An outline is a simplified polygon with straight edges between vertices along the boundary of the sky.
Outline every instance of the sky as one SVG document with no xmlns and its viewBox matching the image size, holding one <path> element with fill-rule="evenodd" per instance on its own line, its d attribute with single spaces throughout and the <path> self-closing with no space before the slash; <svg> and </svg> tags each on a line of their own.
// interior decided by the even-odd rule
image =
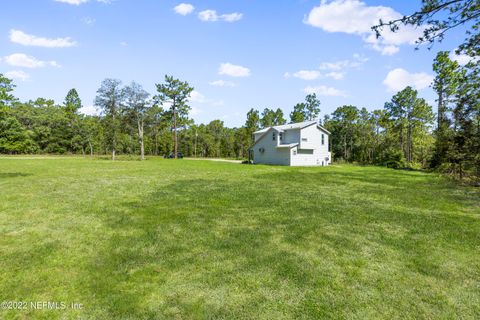
<svg viewBox="0 0 480 320">
<path fill-rule="evenodd" d="M 409 85 L 417 89 L 421 97 L 434 105 L 435 97 L 430 85 L 433 78 L 432 61 L 439 50 L 453 51 L 465 37 L 462 29 L 452 31 L 442 43 L 436 44 L 429 50 L 424 46 L 416 50 L 415 41 L 423 30 L 408 27 L 395 34 L 388 32 L 378 40 L 369 28 L 380 19 L 391 20 L 420 9 L 420 0 L 399 1 L 395 0 L 278 0 L 274 1 L 256 0 L 216 1 L 120 0 L 3 0 L 0 15 L 0 71 L 16 83 L 15 95 L 23 101 L 43 97 L 62 103 L 69 89 L 76 88 L 82 100 L 82 113 L 95 114 L 94 97 L 104 78 L 120 79 L 125 85 L 133 81 L 140 83 L 150 94 L 155 94 L 155 83 L 162 83 L 166 74 L 188 82 L 195 88 L 190 99 L 191 115 L 197 123 L 207 123 L 218 118 L 230 127 L 243 125 L 248 109 L 282 108 L 287 117 L 297 102 L 302 102 L 308 93 L 316 93 L 321 102 L 321 117 L 334 111 L 337 107 L 348 104 L 370 110 L 379 109 L 398 91 Z M 452 54 L 453 58 L 464 64 L 466 58 Z"/>
</svg>

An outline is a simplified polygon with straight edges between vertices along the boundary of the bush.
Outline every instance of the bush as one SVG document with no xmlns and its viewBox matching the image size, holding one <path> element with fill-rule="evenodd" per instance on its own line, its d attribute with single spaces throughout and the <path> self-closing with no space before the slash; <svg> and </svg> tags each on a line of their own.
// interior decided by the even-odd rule
<svg viewBox="0 0 480 320">
<path fill-rule="evenodd" d="M 396 169 L 403 169 L 408 167 L 407 163 L 402 151 L 401 150 L 393 149 L 385 149 L 379 158 L 379 164 L 386 167 Z"/>
</svg>

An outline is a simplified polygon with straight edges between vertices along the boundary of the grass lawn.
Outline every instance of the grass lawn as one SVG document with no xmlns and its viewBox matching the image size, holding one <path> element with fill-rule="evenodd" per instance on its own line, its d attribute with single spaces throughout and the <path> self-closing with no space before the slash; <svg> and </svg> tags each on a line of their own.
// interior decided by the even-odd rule
<svg viewBox="0 0 480 320">
<path fill-rule="evenodd" d="M 315 168 L 299 168 L 260 166 L 204 161 L 150 159 L 144 162 L 93 160 L 78 158 L 13 158 L 0 158 L 0 301 L 45 301 L 83 304 L 83 309 L 45 310 L 0 310 L 0 319 L 235 319 L 337 319 L 480 318 L 480 190 L 456 186 L 436 175 L 372 167 L 338 166 Z"/>
</svg>

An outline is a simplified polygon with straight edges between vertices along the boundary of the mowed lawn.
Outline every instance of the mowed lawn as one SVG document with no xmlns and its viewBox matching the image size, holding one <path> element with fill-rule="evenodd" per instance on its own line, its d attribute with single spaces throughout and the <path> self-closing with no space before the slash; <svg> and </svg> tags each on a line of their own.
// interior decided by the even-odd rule
<svg viewBox="0 0 480 320">
<path fill-rule="evenodd" d="M 75 158 L 0 158 L 0 301 L 51 301 L 83 304 L 82 310 L 0 310 L 0 319 L 318 319 L 372 319 L 480 319 L 480 189 L 457 186 L 436 175 L 374 167 L 338 166 L 315 168 L 294 168 L 270 166 L 255 166 L 206 161 L 150 159 L 146 161 L 112 161 Z"/>
</svg>

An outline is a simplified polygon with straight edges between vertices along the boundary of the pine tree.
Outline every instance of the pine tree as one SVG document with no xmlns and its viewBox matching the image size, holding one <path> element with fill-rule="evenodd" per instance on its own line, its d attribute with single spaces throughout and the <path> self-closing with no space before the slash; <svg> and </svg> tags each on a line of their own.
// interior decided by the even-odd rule
<svg viewBox="0 0 480 320">
<path fill-rule="evenodd" d="M 175 79 L 171 76 L 165 75 L 165 83 L 161 84 L 156 84 L 158 94 L 155 98 L 161 105 L 165 104 L 169 105 L 169 113 L 172 117 L 173 140 L 174 158 L 176 159 L 178 155 L 178 133 L 177 129 L 179 125 L 185 125 L 188 120 L 188 113 L 191 108 L 187 104 L 191 92 L 195 89 L 186 82 Z"/>
<path fill-rule="evenodd" d="M 385 108 L 393 124 L 393 128 L 398 140 L 398 147 L 404 154 L 405 158 L 408 163 L 412 163 L 414 160 L 414 150 L 415 152 L 414 136 L 417 131 L 427 131 L 433 120 L 433 113 L 430 106 L 429 106 L 424 99 L 418 98 L 418 92 L 410 87 L 408 87 L 394 95 L 391 102 L 385 104 Z"/>
</svg>

